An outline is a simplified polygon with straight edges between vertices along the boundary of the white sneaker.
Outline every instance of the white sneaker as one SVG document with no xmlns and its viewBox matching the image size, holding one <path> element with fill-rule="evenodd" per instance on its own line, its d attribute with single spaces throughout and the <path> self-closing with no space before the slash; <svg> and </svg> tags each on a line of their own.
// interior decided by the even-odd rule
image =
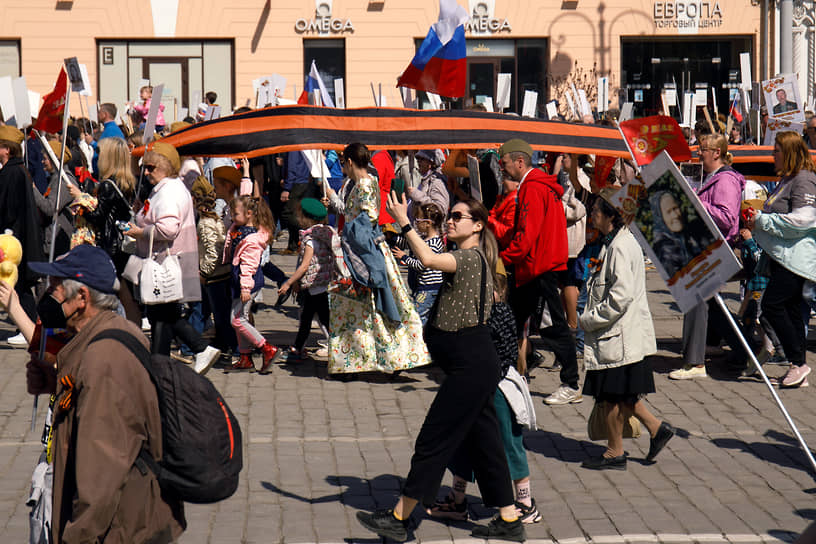
<svg viewBox="0 0 816 544">
<path fill-rule="evenodd" d="M 707 377 L 705 366 L 700 366 L 690 365 L 686 364 L 683 368 L 675 370 L 669 373 L 668 378 L 675 380 L 684 380 Z"/>
<path fill-rule="evenodd" d="M 22 348 L 27 348 L 29 345 L 22 333 L 18 333 L 17 335 L 7 338 L 6 342 L 13 347 Z"/>
<path fill-rule="evenodd" d="M 207 346 L 205 350 L 195 355 L 195 360 L 193 368 L 198 374 L 203 375 L 207 373 L 208 371 L 218 359 L 221 353 L 220 350 L 211 346 Z"/>
<path fill-rule="evenodd" d="M 326 347 L 321 347 L 314 352 L 314 356 L 321 358 L 327 358 L 328 356 L 328 348 Z"/>
<path fill-rule="evenodd" d="M 151 326 L 149 320 L 145 317 L 143 317 L 141 323 L 141 330 L 144 331 L 149 331 L 151 330 Z"/>
<path fill-rule="evenodd" d="M 573 389 L 568 385 L 562 384 L 554 393 L 544 399 L 544 402 L 549 405 L 562 405 L 572 403 L 582 403 L 583 397 L 580 391 Z"/>
</svg>

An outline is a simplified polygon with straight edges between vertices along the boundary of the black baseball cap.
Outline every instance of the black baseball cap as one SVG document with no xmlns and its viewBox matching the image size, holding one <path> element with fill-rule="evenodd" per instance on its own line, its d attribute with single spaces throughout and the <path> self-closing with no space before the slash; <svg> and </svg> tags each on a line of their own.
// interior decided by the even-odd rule
<svg viewBox="0 0 816 544">
<path fill-rule="evenodd" d="M 87 244 L 80 244 L 51 262 L 29 262 L 28 266 L 35 273 L 51 277 L 65 279 L 72 279 L 100 292 L 108 294 L 117 294 L 119 290 L 119 285 L 114 264 L 106 252 L 100 248 Z"/>
</svg>

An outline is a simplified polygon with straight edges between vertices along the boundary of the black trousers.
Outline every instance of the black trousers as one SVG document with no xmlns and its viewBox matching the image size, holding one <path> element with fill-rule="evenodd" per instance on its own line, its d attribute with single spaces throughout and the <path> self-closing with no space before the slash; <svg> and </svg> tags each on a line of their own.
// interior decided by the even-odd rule
<svg viewBox="0 0 816 544">
<path fill-rule="evenodd" d="M 470 458 L 484 503 L 489 506 L 503 507 L 513 504 L 514 498 L 511 480 L 495 410 L 493 396 L 501 376 L 500 364 L 487 327 L 479 326 L 452 332 L 445 332 L 429 327 L 426 332 L 426 340 L 432 359 L 442 368 L 446 375 L 430 407 L 417 438 L 409 472 L 403 491 L 404 496 L 418 500 L 426 507 L 432 506 L 435 501 L 445 470 L 459 447 L 466 448 L 471 454 Z"/>
<path fill-rule="evenodd" d="M 320 322 L 328 329 L 329 325 L 329 316 L 328 293 L 325 292 L 315 295 L 308 294 L 308 290 L 304 290 L 301 295 L 303 298 L 303 305 L 301 311 L 299 327 L 294 346 L 298 350 L 302 350 L 311 331 L 312 320 L 316 313 Z"/>
<path fill-rule="evenodd" d="M 805 326 L 802 313 L 804 279 L 785 268 L 772 259 L 769 259 L 770 263 L 769 272 L 769 282 L 764 292 L 761 303 L 762 313 L 763 318 L 768 322 L 776 333 L 787 357 L 788 361 L 797 366 L 805 365 L 806 342 Z"/>
<path fill-rule="evenodd" d="M 182 305 L 178 303 L 169 303 L 165 304 L 151 305 L 146 306 L 146 313 L 151 326 L 151 353 L 169 355 L 173 338 L 177 337 L 195 353 L 199 353 L 207 349 L 207 342 L 192 326 L 187 320 L 182 317 Z"/>
<path fill-rule="evenodd" d="M 317 185 L 311 181 L 306 183 L 298 183 L 293 185 L 286 203 L 284 203 L 281 213 L 281 219 L 289 232 L 288 249 L 295 251 L 298 249 L 298 241 L 300 226 L 297 219 L 301 200 L 305 198 L 314 197 L 318 194 Z"/>
<path fill-rule="evenodd" d="M 553 352 L 556 358 L 561 363 L 560 382 L 578 390 L 579 374 L 576 353 L 575 342 L 568 325 L 558 289 L 557 272 L 546 272 L 523 285 L 511 288 L 509 302 L 516 318 L 517 330 L 520 339 L 527 319 L 536 316 L 536 311 L 539 301 L 546 305 L 552 320 L 552 325 L 539 331 L 542 340 L 547 348 Z"/>
</svg>

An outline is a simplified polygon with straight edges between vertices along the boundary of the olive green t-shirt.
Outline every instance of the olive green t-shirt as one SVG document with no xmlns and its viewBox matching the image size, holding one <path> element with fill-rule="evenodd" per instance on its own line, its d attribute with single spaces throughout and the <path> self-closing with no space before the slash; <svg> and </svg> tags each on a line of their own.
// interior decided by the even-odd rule
<svg viewBox="0 0 816 544">
<path fill-rule="evenodd" d="M 439 301 L 437 310 L 432 326 L 444 331 L 456 331 L 464 328 L 479 325 L 480 296 L 482 283 L 482 257 L 479 250 L 473 248 L 453 251 L 451 255 L 455 258 L 457 265 L 455 273 L 446 275 L 446 280 L 439 292 Z M 485 261 L 485 284 L 484 322 L 491 312 L 493 293 L 492 276 L 488 271 L 488 267 Z"/>
</svg>

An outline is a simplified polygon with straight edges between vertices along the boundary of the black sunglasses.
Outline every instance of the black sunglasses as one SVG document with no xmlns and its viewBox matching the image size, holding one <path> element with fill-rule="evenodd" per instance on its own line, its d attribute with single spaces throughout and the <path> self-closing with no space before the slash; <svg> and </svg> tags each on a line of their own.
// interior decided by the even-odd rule
<svg viewBox="0 0 816 544">
<path fill-rule="evenodd" d="M 143 167 L 146 172 L 152 172 L 157 166 L 158 165 L 152 164 L 144 164 Z"/>
<path fill-rule="evenodd" d="M 448 220 L 453 220 L 454 222 L 458 222 L 462 220 L 464 218 L 472 219 L 472 216 L 466 215 L 459 211 L 453 211 L 455 212 L 451 212 L 448 216 Z"/>
</svg>

